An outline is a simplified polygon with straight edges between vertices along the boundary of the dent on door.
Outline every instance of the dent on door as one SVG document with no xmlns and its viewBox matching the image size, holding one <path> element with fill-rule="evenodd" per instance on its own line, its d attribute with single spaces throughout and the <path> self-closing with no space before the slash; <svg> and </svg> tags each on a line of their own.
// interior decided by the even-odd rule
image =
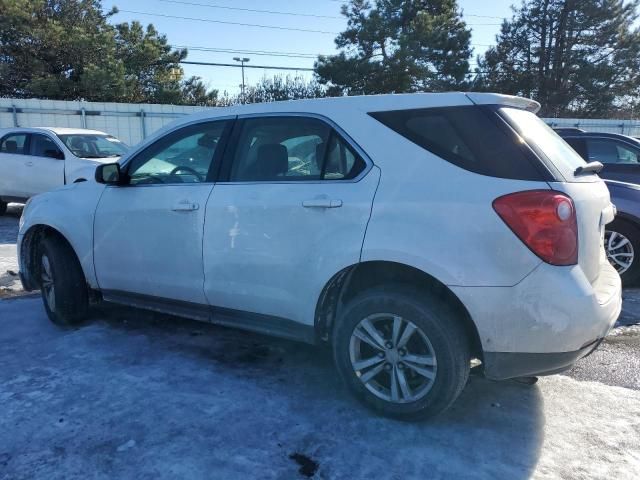
<svg viewBox="0 0 640 480">
<path fill-rule="evenodd" d="M 317 300 L 324 285 L 336 272 L 359 261 L 362 244 L 380 171 L 374 167 L 359 182 L 216 184 L 208 203 L 205 216 L 204 253 L 205 293 L 210 304 L 215 306 L 275 316 L 306 324 L 313 324 Z"/>
</svg>

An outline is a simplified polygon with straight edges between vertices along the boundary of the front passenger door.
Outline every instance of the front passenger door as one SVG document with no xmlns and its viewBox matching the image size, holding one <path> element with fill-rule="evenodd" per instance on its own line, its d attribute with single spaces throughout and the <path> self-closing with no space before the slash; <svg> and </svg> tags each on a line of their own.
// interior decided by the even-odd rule
<svg viewBox="0 0 640 480">
<path fill-rule="evenodd" d="M 157 299 L 169 299 L 198 304 L 207 304 L 203 291 L 202 238 L 206 204 L 213 188 L 212 175 L 223 146 L 231 121 L 215 121 L 194 124 L 184 127 L 166 135 L 133 157 L 123 168 L 129 182 L 123 186 L 106 186 L 96 211 L 94 226 L 94 261 L 97 280 L 105 298 L 126 295 L 130 298 L 153 297 Z"/>
<path fill-rule="evenodd" d="M 26 198 L 52 190 L 65 184 L 65 162 L 64 155 L 54 140 L 45 134 L 31 134 L 30 149 L 30 155 L 25 157 L 24 162 L 24 177 L 22 180 L 26 194 Z"/>
</svg>

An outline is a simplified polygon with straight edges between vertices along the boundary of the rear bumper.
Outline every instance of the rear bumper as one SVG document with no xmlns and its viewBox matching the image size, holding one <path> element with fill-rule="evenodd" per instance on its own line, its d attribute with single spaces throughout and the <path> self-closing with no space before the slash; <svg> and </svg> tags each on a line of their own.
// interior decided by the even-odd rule
<svg viewBox="0 0 640 480">
<path fill-rule="evenodd" d="M 531 376 L 540 376 L 556 374 L 571 368 L 576 361 L 590 354 L 599 346 L 603 339 L 601 338 L 579 350 L 570 352 L 548 353 L 518 353 L 484 352 L 484 372 L 486 377 L 495 380 L 503 380 L 520 377 Z"/>
<path fill-rule="evenodd" d="M 451 287 L 458 297 L 466 307 L 477 328 L 483 346 L 485 373 L 490 378 L 501 379 L 531 375 L 543 375 L 557 372 L 570 367 L 575 361 L 591 352 L 606 335 L 616 322 L 622 307 L 620 278 L 616 271 L 605 260 L 601 266 L 599 278 L 591 284 L 578 266 L 560 267 L 542 264 L 517 285 L 510 287 Z"/>
</svg>

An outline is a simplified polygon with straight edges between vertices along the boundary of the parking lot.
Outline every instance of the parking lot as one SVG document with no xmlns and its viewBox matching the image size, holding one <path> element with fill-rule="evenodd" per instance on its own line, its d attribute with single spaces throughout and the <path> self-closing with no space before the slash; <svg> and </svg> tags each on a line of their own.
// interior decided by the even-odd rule
<svg viewBox="0 0 640 480">
<path fill-rule="evenodd" d="M 0 218 L 0 295 L 0 363 L 0 397 L 3 407 L 0 417 L 0 478 L 271 478 L 539 478 L 636 478 L 640 467 L 640 326 L 640 294 L 626 289 L 624 312 L 618 326 L 595 354 L 579 362 L 569 374 L 543 378 L 534 386 L 472 377 L 459 401 L 443 416 L 426 423 L 403 423 L 382 418 L 361 407 L 338 382 L 327 350 L 220 327 L 125 308 L 105 306 L 96 311 L 92 322 L 78 329 L 59 329 L 48 322 L 39 297 L 23 296 L 16 278 L 15 246 L 19 209 L 13 209 L 10 215 Z"/>
</svg>

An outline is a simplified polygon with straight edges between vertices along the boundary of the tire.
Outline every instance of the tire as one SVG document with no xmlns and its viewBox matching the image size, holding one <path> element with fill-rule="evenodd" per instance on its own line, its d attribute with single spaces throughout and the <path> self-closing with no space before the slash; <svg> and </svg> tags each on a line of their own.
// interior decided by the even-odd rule
<svg viewBox="0 0 640 480">
<path fill-rule="evenodd" d="M 88 317 L 88 290 L 82 269 L 74 251 L 65 241 L 50 235 L 42 241 L 39 256 L 40 261 L 39 268 L 41 292 L 45 310 L 50 320 L 55 324 L 62 326 L 70 326 L 79 324 Z"/>
<path fill-rule="evenodd" d="M 366 405 L 382 415 L 403 420 L 417 420 L 437 415 L 447 409 L 461 393 L 468 379 L 470 368 L 470 353 L 469 342 L 456 313 L 453 309 L 432 295 L 416 290 L 411 287 L 393 286 L 365 291 L 349 302 L 340 315 L 333 333 L 333 351 L 335 363 L 340 376 L 355 396 Z M 374 361 L 375 356 L 379 359 L 383 356 L 384 370 L 374 375 L 374 370 L 379 368 L 379 364 L 362 368 L 358 374 L 352 361 Z M 384 340 L 395 342 L 395 346 L 382 350 L 366 328 L 371 324 Z M 403 337 L 411 325 L 413 332 L 404 346 L 400 348 Z M 394 340 L 393 330 L 395 326 L 394 316 L 400 317 L 399 328 Z M 396 378 L 395 399 L 391 383 L 394 374 Z M 375 349 L 370 342 L 362 340 L 363 335 L 378 345 Z M 422 363 L 407 362 L 408 357 L 418 360 Z M 430 358 L 435 360 L 434 365 L 427 365 Z M 366 385 L 361 378 L 371 378 Z M 426 374 L 417 374 L 416 367 Z M 370 324 L 365 326 L 365 319 Z"/>
<path fill-rule="evenodd" d="M 6 214 L 8 204 L 5 202 L 1 200 L 0 201 L 0 216 L 2 216 Z"/>
<path fill-rule="evenodd" d="M 605 248 L 609 262 L 619 271 L 623 284 L 627 286 L 637 285 L 640 280 L 640 228 L 630 222 L 621 219 L 617 219 L 606 226 L 605 241 Z M 626 261 L 629 254 L 633 254 L 631 265 L 626 269 L 615 259 Z M 630 242 L 616 249 L 617 245 L 623 244 L 625 238 Z M 615 257 L 613 256 L 622 254 L 622 256 Z"/>
</svg>

